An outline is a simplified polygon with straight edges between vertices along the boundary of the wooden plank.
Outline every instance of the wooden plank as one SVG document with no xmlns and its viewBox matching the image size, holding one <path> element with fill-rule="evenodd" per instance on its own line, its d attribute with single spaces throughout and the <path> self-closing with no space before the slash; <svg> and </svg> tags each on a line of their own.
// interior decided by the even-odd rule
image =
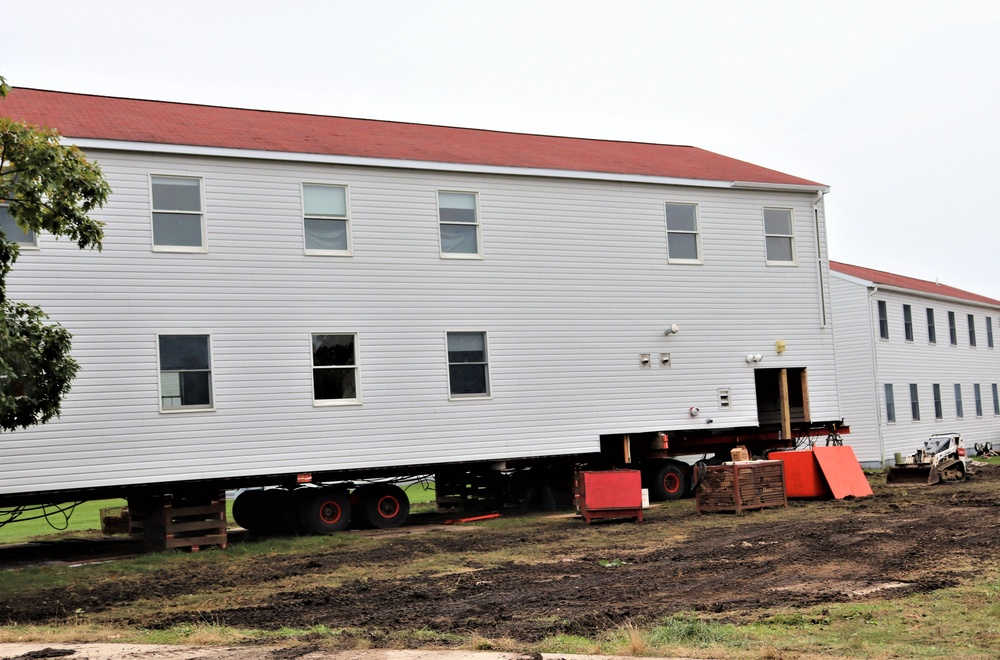
<svg viewBox="0 0 1000 660">
<path fill-rule="evenodd" d="M 810 422 L 811 420 L 808 383 L 807 373 L 807 369 L 803 368 L 801 371 L 801 388 L 803 408 L 802 415 L 803 422 Z"/>
<path fill-rule="evenodd" d="M 783 368 L 779 370 L 779 395 L 782 439 L 789 439 L 792 437 L 787 373 L 787 369 Z"/>
</svg>

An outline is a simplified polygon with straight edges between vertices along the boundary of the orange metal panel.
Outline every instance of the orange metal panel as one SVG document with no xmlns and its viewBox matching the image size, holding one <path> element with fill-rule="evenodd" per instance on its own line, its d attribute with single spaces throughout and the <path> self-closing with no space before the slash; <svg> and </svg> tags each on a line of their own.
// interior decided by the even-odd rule
<svg viewBox="0 0 1000 660">
<path fill-rule="evenodd" d="M 785 466 L 785 486 L 787 498 L 827 498 L 832 495 L 829 487 L 812 450 L 801 451 L 769 452 L 769 458 L 783 461 Z"/>
<path fill-rule="evenodd" d="M 830 446 L 828 447 L 815 447 L 813 451 L 820 468 L 835 498 L 842 499 L 848 496 L 861 497 L 872 496 L 873 492 L 850 446 Z"/>
</svg>

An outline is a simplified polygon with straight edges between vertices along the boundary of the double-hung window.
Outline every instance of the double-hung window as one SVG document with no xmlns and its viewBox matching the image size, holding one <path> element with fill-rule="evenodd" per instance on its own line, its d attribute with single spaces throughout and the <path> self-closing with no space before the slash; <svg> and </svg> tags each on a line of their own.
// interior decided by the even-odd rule
<svg viewBox="0 0 1000 660">
<path fill-rule="evenodd" d="M 358 369 L 356 334 L 318 334 L 312 334 L 313 392 L 315 405 L 354 403 L 360 403 L 360 387 Z"/>
<path fill-rule="evenodd" d="M 202 197 L 202 179 L 197 177 L 151 175 L 153 249 L 157 251 L 196 252 L 206 252 L 205 230 Z"/>
<path fill-rule="evenodd" d="M 918 393 L 918 384 L 910 384 L 909 387 L 911 410 L 911 417 L 913 421 L 919 421 L 920 417 Z"/>
<path fill-rule="evenodd" d="M 911 305 L 905 304 L 903 306 L 904 328 L 904 337 L 907 342 L 913 342 L 914 337 Z"/>
<path fill-rule="evenodd" d="M 887 423 L 893 423 L 896 421 L 893 384 L 888 383 L 884 385 L 885 398 L 886 418 Z"/>
<path fill-rule="evenodd" d="M 992 387 L 992 395 L 994 414 L 996 416 L 1000 416 L 1000 391 L 998 391 L 998 384 L 993 382 Z"/>
<path fill-rule="evenodd" d="M 478 258 L 482 256 L 477 194 L 467 192 L 451 192 L 439 191 L 438 202 L 441 256 L 451 258 Z"/>
<path fill-rule="evenodd" d="M 889 327 L 887 313 L 887 305 L 886 301 L 879 300 L 877 303 L 879 322 L 879 335 L 881 339 L 889 339 Z"/>
<path fill-rule="evenodd" d="M 948 311 L 949 334 L 950 344 L 953 346 L 957 346 L 957 331 L 955 311 Z"/>
<path fill-rule="evenodd" d="M 968 322 L 969 340 L 970 347 L 974 347 L 977 345 L 976 338 L 975 323 L 975 319 L 973 314 L 968 314 L 967 317 Z"/>
<path fill-rule="evenodd" d="M 447 343 L 450 398 L 463 398 L 488 397 L 490 394 L 487 343 L 486 332 L 447 332 Z"/>
<path fill-rule="evenodd" d="M 791 264 L 795 261 L 794 238 L 794 229 L 793 214 L 791 209 L 763 208 L 765 236 L 766 257 L 767 263 L 778 264 Z"/>
<path fill-rule="evenodd" d="M 304 236 L 305 254 L 323 254 L 346 255 L 350 254 L 350 240 L 347 197 L 347 187 L 338 185 L 312 184 L 303 183 Z"/>
<path fill-rule="evenodd" d="M 935 419 L 943 419 L 943 411 L 941 389 L 940 384 L 936 383 L 932 385 L 934 402 L 934 407 Z"/>
<path fill-rule="evenodd" d="M 668 261 L 683 263 L 701 263 L 700 237 L 697 204 L 665 203 L 666 218 Z"/>
<path fill-rule="evenodd" d="M 957 383 L 954 386 L 955 397 L 956 407 L 956 418 L 963 418 L 964 416 L 962 392 L 961 384 Z"/>
<path fill-rule="evenodd" d="M 8 204 L 0 204 L 0 227 L 6 240 L 17 244 L 21 248 L 38 248 L 37 236 L 34 231 L 26 231 L 19 226 L 9 210 Z"/>
<path fill-rule="evenodd" d="M 981 385 L 977 382 L 974 386 L 974 397 L 976 417 L 983 417 L 983 410 L 981 392 Z"/>
<path fill-rule="evenodd" d="M 934 312 L 933 308 L 926 308 L 927 318 L 927 322 L 928 342 L 931 344 L 936 344 L 936 330 Z"/>
<path fill-rule="evenodd" d="M 174 411 L 196 409 L 211 409 L 213 405 L 210 337 L 206 335 L 158 335 L 158 346 L 160 377 L 160 411 Z"/>
<path fill-rule="evenodd" d="M 986 327 L 987 347 L 992 349 L 994 346 L 993 328 L 992 317 L 988 316 L 986 318 Z"/>
</svg>

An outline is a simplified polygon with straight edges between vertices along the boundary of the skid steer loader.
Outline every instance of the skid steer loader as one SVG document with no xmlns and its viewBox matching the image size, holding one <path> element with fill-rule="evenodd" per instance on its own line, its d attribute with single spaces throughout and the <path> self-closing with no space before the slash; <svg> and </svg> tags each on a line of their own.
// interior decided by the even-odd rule
<svg viewBox="0 0 1000 660">
<path fill-rule="evenodd" d="M 925 483 L 929 485 L 947 481 L 963 481 L 967 478 L 968 465 L 962 437 L 956 433 L 933 434 L 924 444 L 923 448 L 908 456 L 896 455 L 896 464 L 890 468 L 886 483 L 891 484 L 906 483 L 910 484 Z"/>
</svg>

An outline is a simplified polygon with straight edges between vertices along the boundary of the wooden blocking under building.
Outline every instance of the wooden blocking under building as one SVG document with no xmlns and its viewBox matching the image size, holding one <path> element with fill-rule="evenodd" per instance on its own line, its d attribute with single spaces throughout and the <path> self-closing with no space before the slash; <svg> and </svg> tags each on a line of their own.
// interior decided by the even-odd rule
<svg viewBox="0 0 1000 660">
<path fill-rule="evenodd" d="M 780 461 L 756 461 L 708 467 L 704 477 L 698 485 L 696 497 L 698 513 L 732 511 L 739 514 L 748 509 L 752 509 L 787 506 L 784 482 L 784 464 Z"/>
<path fill-rule="evenodd" d="M 129 499 L 129 509 L 131 513 L 131 530 L 133 534 L 142 534 L 146 552 L 156 552 L 179 548 L 196 551 L 205 546 L 227 547 L 226 499 L 224 490 L 209 493 L 165 495 L 155 495 Z"/>
</svg>

